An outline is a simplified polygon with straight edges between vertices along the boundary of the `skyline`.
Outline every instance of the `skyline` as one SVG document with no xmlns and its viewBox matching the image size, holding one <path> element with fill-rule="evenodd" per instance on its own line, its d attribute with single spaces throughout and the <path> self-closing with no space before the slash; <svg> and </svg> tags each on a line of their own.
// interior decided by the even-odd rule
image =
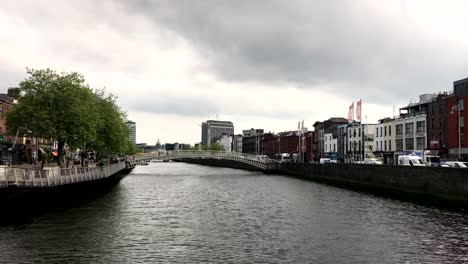
<svg viewBox="0 0 468 264">
<path fill-rule="evenodd" d="M 26 68 L 51 68 L 59 71 L 77 71 L 83 74 L 92 88 L 103 88 L 119 97 L 118 104 L 128 112 L 128 119 L 137 122 L 137 142 L 155 143 L 158 138 L 163 142 L 181 142 L 193 144 L 200 141 L 201 123 L 218 115 L 220 120 L 231 120 L 237 132 L 254 127 L 276 132 L 295 129 L 298 120 L 305 120 L 305 126 L 310 128 L 313 123 L 333 116 L 346 117 L 350 103 L 363 100 L 363 116 L 368 116 L 368 123 L 375 123 L 380 118 L 393 116 L 393 104 L 398 108 L 406 105 L 421 94 L 450 91 L 454 81 L 468 77 L 468 63 L 464 58 L 468 45 L 468 36 L 462 34 L 464 14 L 468 4 L 461 1 L 391 1 L 376 4 L 371 1 L 333 1 L 325 3 L 271 1 L 268 6 L 247 1 L 206 1 L 202 3 L 165 1 L 143 1 L 141 5 L 124 1 L 82 1 L 78 2 L 44 1 L 7 1 L 0 11 L 1 61 L 0 86 L 4 92 L 26 77 Z"/>
</svg>

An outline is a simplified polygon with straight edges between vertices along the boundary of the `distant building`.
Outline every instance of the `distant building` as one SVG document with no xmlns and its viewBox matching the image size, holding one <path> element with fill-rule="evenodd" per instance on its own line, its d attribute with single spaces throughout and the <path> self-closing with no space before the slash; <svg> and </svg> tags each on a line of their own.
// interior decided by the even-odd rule
<svg viewBox="0 0 468 264">
<path fill-rule="evenodd" d="M 325 134 L 332 133 L 332 138 L 337 138 L 337 128 L 341 125 L 348 124 L 348 120 L 344 118 L 340 117 L 335 117 L 321 122 L 319 121 L 315 122 L 313 126 L 314 126 L 314 148 L 313 146 L 314 155 L 313 160 L 318 161 L 321 157 L 325 157 Z"/>
<path fill-rule="evenodd" d="M 127 125 L 130 131 L 129 138 L 129 139 L 132 143 L 136 144 L 136 123 L 132 121 L 128 120 L 127 123 Z"/>
<path fill-rule="evenodd" d="M 444 158 L 448 158 L 448 119 L 447 117 L 450 111 L 448 108 L 448 98 L 454 96 L 453 94 L 449 94 L 445 92 L 441 93 L 428 104 L 427 113 L 427 120 L 426 124 L 427 130 L 427 149 L 435 152 L 440 156 Z"/>
<path fill-rule="evenodd" d="M 264 130 L 262 129 L 255 129 L 254 128 L 247 130 L 243 130 L 242 145 L 242 152 L 245 153 L 257 155 L 262 155 L 263 153 L 263 138 Z"/>
<path fill-rule="evenodd" d="M 232 122 L 228 121 L 208 120 L 208 121 L 202 123 L 202 135 L 201 139 L 202 141 L 202 145 L 209 146 L 213 143 L 214 143 L 220 140 L 223 134 L 227 134 L 230 135 L 234 134 L 234 126 Z"/>
<path fill-rule="evenodd" d="M 407 153 L 411 151 L 421 153 L 427 148 L 427 116 L 429 104 L 439 95 L 436 94 L 424 94 L 420 95 L 419 102 L 415 103 L 411 103 L 407 106 L 400 109 L 400 115 L 395 121 L 395 156 Z"/>
<path fill-rule="evenodd" d="M 235 152 L 242 153 L 243 136 L 239 134 L 234 136 L 233 137 L 233 151 Z"/>
<path fill-rule="evenodd" d="M 447 119 L 447 131 L 449 154 L 450 158 L 455 159 L 459 158 L 465 161 L 468 161 L 468 148 L 465 143 L 468 139 L 468 135 L 466 127 L 464 125 L 468 120 L 468 115 L 464 115 L 464 102 L 468 100 L 468 78 L 460 80 L 454 82 L 454 91 L 453 95 L 447 99 L 447 112 L 448 110 Z M 460 118 L 457 116 L 460 115 Z"/>
<path fill-rule="evenodd" d="M 223 146 L 224 151 L 230 152 L 232 151 L 233 135 L 223 134 L 220 140 L 219 139 L 219 143 L 222 147 Z"/>
<path fill-rule="evenodd" d="M 377 158 L 381 158 L 384 164 L 395 164 L 394 154 L 396 150 L 396 136 L 395 119 L 387 117 L 380 120 L 378 124 L 375 125 L 374 148 L 373 146 L 374 154 Z"/>
<path fill-rule="evenodd" d="M 347 139 L 348 145 L 347 157 L 347 161 L 362 161 L 367 158 L 371 158 L 375 157 L 374 153 L 375 131 L 377 124 L 362 124 L 359 122 L 355 122 L 348 125 Z"/>
</svg>

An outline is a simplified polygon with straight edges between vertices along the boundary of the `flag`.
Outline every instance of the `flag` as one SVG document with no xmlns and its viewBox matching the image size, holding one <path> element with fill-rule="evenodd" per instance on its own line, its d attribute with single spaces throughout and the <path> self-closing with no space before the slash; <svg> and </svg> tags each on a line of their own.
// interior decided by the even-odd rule
<svg viewBox="0 0 468 264">
<path fill-rule="evenodd" d="M 354 101 L 351 106 L 349 108 L 348 118 L 348 122 L 353 122 L 354 116 Z"/>
<path fill-rule="evenodd" d="M 361 122 L 362 121 L 361 118 L 362 101 L 363 100 L 359 100 L 356 104 L 356 118 L 358 122 Z"/>
</svg>

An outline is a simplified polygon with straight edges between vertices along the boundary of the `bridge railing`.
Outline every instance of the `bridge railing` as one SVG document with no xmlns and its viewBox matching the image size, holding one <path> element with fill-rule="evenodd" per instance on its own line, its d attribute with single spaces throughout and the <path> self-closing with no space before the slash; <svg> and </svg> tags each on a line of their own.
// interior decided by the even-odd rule
<svg viewBox="0 0 468 264">
<path fill-rule="evenodd" d="M 214 158 L 218 157 L 233 158 L 244 159 L 261 162 L 268 163 L 277 163 L 277 161 L 273 159 L 267 158 L 263 156 L 244 153 L 232 152 L 221 151 L 199 150 L 183 150 L 181 151 L 162 151 L 158 153 L 150 153 L 140 154 L 132 156 L 127 157 L 127 161 L 135 161 L 147 159 L 164 158 L 172 158 L 195 157 L 210 157 Z"/>
<path fill-rule="evenodd" d="M 14 168 L 8 167 L 0 168 L 0 187 L 14 186 L 23 187 L 49 187 L 80 182 L 89 181 L 99 179 L 106 178 L 122 170 L 127 166 L 122 162 L 99 167 L 62 168 L 38 169 Z"/>
</svg>

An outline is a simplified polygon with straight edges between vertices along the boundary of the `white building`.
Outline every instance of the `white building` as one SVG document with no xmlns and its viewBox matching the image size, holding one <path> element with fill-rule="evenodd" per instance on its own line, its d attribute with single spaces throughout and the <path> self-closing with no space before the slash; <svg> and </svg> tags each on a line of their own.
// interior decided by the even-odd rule
<svg viewBox="0 0 468 264">
<path fill-rule="evenodd" d="M 233 136 L 231 135 L 223 134 L 219 141 L 220 145 L 222 145 L 225 151 L 230 152 L 232 151 Z"/>
<path fill-rule="evenodd" d="M 338 146 L 337 142 L 337 138 L 333 138 L 333 133 L 325 133 L 327 134 L 323 134 L 324 149 L 324 153 L 328 154 L 331 156 L 332 153 L 336 153 L 338 150 L 337 151 Z"/>
<path fill-rule="evenodd" d="M 379 121 L 381 122 L 375 126 L 375 139 L 374 152 L 395 152 L 395 119 L 386 118 Z"/>
<path fill-rule="evenodd" d="M 132 121 L 128 120 L 127 123 L 128 128 L 130 129 L 129 140 L 134 144 L 136 144 L 136 123 Z"/>
<path fill-rule="evenodd" d="M 427 117 L 425 113 L 421 113 L 416 115 L 408 115 L 400 117 L 395 120 L 395 152 L 414 151 L 424 151 L 426 147 L 427 138 L 426 123 L 426 117 Z"/>
<path fill-rule="evenodd" d="M 375 157 L 373 152 L 375 147 L 375 136 L 376 124 L 367 124 L 355 123 L 353 124 L 349 124 L 348 127 L 347 140 L 348 160 L 353 161 L 361 161 L 366 158 L 371 158 Z"/>
</svg>

